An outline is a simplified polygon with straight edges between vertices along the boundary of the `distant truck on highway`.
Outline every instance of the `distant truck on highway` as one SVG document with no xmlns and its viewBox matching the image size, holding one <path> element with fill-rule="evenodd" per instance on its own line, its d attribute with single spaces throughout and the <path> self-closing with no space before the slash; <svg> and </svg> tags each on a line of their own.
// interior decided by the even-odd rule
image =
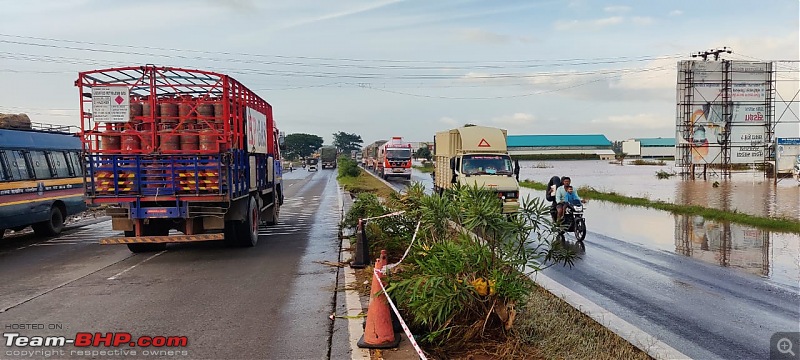
<svg viewBox="0 0 800 360">
<path fill-rule="evenodd" d="M 377 153 L 377 163 L 376 173 L 386 181 L 391 177 L 400 177 L 410 181 L 412 173 L 412 151 L 411 144 L 403 141 L 402 137 L 394 137 L 379 147 Z"/>
<path fill-rule="evenodd" d="M 434 191 L 440 194 L 457 184 L 468 186 L 475 185 L 493 190 L 498 194 L 498 198 L 502 203 L 502 213 L 515 213 L 519 211 L 519 186 L 518 181 L 515 177 L 519 172 L 519 166 L 514 164 L 507 151 L 507 132 L 503 129 L 479 126 L 469 126 L 436 133 L 434 141 Z"/>
<path fill-rule="evenodd" d="M 387 142 L 387 140 L 379 140 L 370 144 L 365 147 L 363 153 L 364 165 L 365 169 L 370 169 L 376 171 L 377 166 L 378 148 Z"/>
<path fill-rule="evenodd" d="M 337 154 L 338 152 L 336 146 L 324 146 L 319 149 L 320 155 L 320 159 L 321 165 L 320 165 L 322 169 L 328 168 L 335 169 L 337 165 Z"/>
<path fill-rule="evenodd" d="M 124 231 L 124 235 L 101 239 L 101 244 L 126 244 L 132 252 L 158 251 L 166 248 L 167 243 L 222 240 L 236 246 L 256 246 L 262 221 L 268 225 L 276 225 L 283 196 L 280 144 L 282 140 L 273 118 L 272 105 L 228 75 L 207 71 L 146 65 L 81 72 L 75 83 L 81 95 L 80 107 L 83 153 L 85 157 L 87 201 L 92 204 L 118 204 L 109 210 L 114 230 Z"/>
</svg>

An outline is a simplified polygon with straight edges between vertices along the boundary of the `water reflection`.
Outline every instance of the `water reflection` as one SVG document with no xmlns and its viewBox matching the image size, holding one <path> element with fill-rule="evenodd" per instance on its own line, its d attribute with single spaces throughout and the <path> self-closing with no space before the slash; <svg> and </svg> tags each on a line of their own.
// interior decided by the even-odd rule
<svg viewBox="0 0 800 360">
<path fill-rule="evenodd" d="M 770 277 L 770 232 L 735 224 L 710 221 L 698 216 L 676 215 L 675 220 L 675 249 L 677 253 L 720 265 L 724 267 L 732 267 L 741 269 L 750 273 L 766 277 Z"/>
<path fill-rule="evenodd" d="M 771 179 L 765 179 L 762 173 L 754 172 L 733 173 L 730 180 L 723 180 L 718 177 L 712 177 L 708 181 L 698 180 L 683 180 L 676 176 L 668 179 L 657 179 L 655 175 L 657 171 L 673 172 L 675 163 L 670 161 L 658 166 L 613 165 L 607 161 L 593 160 L 583 161 L 520 161 L 521 168 L 520 179 L 530 179 L 546 183 L 551 176 L 571 176 L 574 186 L 590 185 L 600 190 L 611 191 L 630 196 L 636 196 L 680 204 L 689 204 L 728 210 L 734 210 L 758 216 L 775 216 L 800 219 L 800 187 L 796 181 L 782 180 L 776 187 Z"/>
<path fill-rule="evenodd" d="M 796 288 L 800 282 L 800 235 L 765 231 L 748 226 L 707 220 L 701 217 L 681 215 L 674 215 L 668 212 L 653 209 L 620 205 L 601 201 L 590 201 L 587 207 L 587 226 L 590 233 L 587 237 L 587 253 L 590 257 L 592 250 L 592 242 L 599 241 L 592 233 L 600 234 L 647 248 L 652 248 L 672 252 L 714 265 L 726 267 L 766 278 L 775 283 L 786 285 Z M 539 191 L 522 191 L 533 196 L 540 196 Z"/>
</svg>

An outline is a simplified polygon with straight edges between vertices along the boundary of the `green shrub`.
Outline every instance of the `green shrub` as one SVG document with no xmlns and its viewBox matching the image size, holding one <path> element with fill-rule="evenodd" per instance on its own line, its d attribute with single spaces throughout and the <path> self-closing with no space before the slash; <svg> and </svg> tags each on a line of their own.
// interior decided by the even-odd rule
<svg viewBox="0 0 800 360">
<path fill-rule="evenodd" d="M 516 217 L 500 214 L 501 203 L 495 192 L 473 186 L 452 188 L 443 194 L 419 195 L 419 199 L 407 199 L 396 204 L 415 207 L 417 218 L 421 223 L 421 234 L 400 271 L 392 275 L 388 291 L 408 316 L 410 325 L 416 332 L 421 334 L 423 342 L 448 347 L 457 347 L 464 343 L 476 340 L 484 330 L 511 331 L 515 305 L 524 303 L 532 290 L 528 275 L 545 267 L 557 263 L 571 264 L 576 256 L 571 248 L 556 245 L 553 226 L 549 214 L 549 205 L 539 199 L 524 199 L 521 211 Z M 451 221 L 462 226 L 465 232 L 458 232 L 448 227 Z M 482 240 L 475 237 L 471 233 L 481 234 Z M 412 214 L 411 208 L 406 207 L 407 214 Z"/>
<path fill-rule="evenodd" d="M 358 177 L 360 173 L 360 169 L 355 161 L 348 157 L 338 157 L 338 178 L 347 177 Z"/>
</svg>

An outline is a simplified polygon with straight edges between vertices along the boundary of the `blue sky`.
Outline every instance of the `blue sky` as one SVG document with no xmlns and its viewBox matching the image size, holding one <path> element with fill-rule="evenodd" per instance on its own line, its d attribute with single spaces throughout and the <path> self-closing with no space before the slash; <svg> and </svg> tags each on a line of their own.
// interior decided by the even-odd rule
<svg viewBox="0 0 800 360">
<path fill-rule="evenodd" d="M 0 107 L 0 112 L 28 112 L 35 121 L 77 125 L 77 92 L 73 84 L 78 71 L 146 63 L 212 70 L 230 74 L 272 104 L 281 131 L 316 133 L 330 142 L 333 131 L 360 133 L 366 143 L 398 135 L 414 141 L 430 140 L 435 132 L 468 122 L 507 128 L 510 134 L 602 133 L 611 139 L 674 135 L 676 62 L 700 50 L 726 46 L 735 50 L 730 59 L 798 60 L 800 55 L 798 30 L 800 11 L 797 0 L 741 1 L 592 1 L 358 0 L 323 1 L 315 0 L 277 1 L 234 0 L 108 1 L 76 0 L 0 1 L 4 19 L 0 24 Z M 798 92 L 797 70 L 781 74 L 778 91 L 788 100 Z M 796 136 L 800 133 L 795 115 L 790 112 L 778 130 L 779 135 Z"/>
</svg>

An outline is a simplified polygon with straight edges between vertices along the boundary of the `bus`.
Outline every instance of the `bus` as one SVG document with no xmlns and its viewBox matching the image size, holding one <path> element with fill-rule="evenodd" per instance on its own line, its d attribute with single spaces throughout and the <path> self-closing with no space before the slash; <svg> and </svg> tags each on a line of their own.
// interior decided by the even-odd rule
<svg viewBox="0 0 800 360">
<path fill-rule="evenodd" d="M 81 156 L 82 145 L 81 140 L 76 134 L 70 134 L 67 127 L 41 127 L 28 129 L 0 129 L 0 240 L 6 229 L 18 231 L 31 225 L 35 234 L 43 236 L 52 236 L 60 233 L 68 216 L 85 211 L 87 206 L 84 200 L 83 171 Z"/>
</svg>

